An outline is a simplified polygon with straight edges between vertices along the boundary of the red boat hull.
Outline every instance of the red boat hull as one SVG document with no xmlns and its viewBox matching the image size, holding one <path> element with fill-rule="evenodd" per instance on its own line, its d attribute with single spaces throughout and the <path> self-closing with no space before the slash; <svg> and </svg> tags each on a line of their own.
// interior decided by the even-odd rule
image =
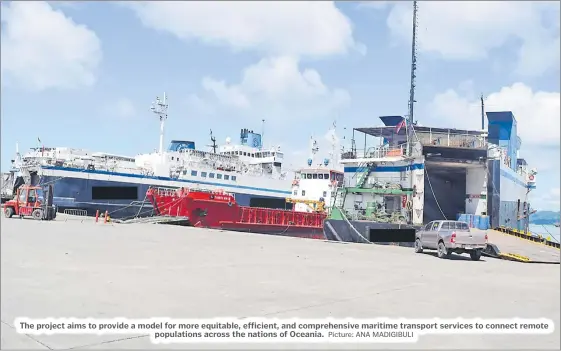
<svg viewBox="0 0 561 351">
<path fill-rule="evenodd" d="M 325 213 L 310 213 L 285 210 L 239 206 L 232 195 L 220 191 L 216 192 L 199 190 L 150 188 L 147 193 L 147 198 L 152 204 L 157 214 L 167 216 L 175 216 L 188 217 L 190 226 L 263 234 L 289 236 L 318 239 L 324 239 L 323 228 L 323 223 L 326 217 Z"/>
</svg>

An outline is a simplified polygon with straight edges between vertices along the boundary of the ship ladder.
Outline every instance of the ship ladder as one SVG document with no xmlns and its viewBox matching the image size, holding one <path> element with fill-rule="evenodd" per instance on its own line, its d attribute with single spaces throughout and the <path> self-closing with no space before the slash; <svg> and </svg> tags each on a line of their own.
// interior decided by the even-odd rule
<svg viewBox="0 0 561 351">
<path fill-rule="evenodd" d="M 357 170 L 357 178 L 356 187 L 358 188 L 362 188 L 362 187 L 366 181 L 372 170 L 372 166 L 367 163 L 368 162 L 364 162 L 359 165 L 359 166 Z"/>
</svg>

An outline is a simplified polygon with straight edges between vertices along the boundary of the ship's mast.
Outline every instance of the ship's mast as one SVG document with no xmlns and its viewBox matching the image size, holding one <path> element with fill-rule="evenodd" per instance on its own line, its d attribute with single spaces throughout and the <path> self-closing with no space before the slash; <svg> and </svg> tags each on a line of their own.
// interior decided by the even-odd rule
<svg viewBox="0 0 561 351">
<path fill-rule="evenodd" d="M 212 143 L 213 144 L 208 146 L 212 149 L 212 151 L 215 155 L 217 152 L 217 147 L 218 147 L 216 143 L 216 139 L 213 135 L 213 133 L 211 129 L 210 132 L 210 139 Z"/>
<path fill-rule="evenodd" d="M 165 124 L 168 116 L 167 112 L 168 110 L 167 97 L 164 91 L 163 100 L 156 96 L 156 101 L 152 103 L 151 110 L 153 112 L 159 117 L 160 121 L 160 130 L 159 151 L 159 155 L 163 156 L 164 132 Z"/>
<path fill-rule="evenodd" d="M 317 143 L 317 141 L 311 135 L 310 142 L 310 157 L 308 161 L 309 166 L 312 166 L 314 161 L 315 155 L 319 150 Z"/>
<path fill-rule="evenodd" d="M 417 1 L 413 1 L 413 21 L 412 40 L 411 63 L 411 73 L 409 105 L 409 110 L 407 126 L 408 136 L 408 155 L 412 157 L 412 151 L 413 133 L 414 113 L 415 93 L 415 86 L 417 54 L 416 49 L 417 40 L 416 36 L 417 24 Z"/>
<path fill-rule="evenodd" d="M 484 98 L 482 93 L 480 98 L 481 104 L 481 130 L 484 131 L 485 129 L 485 115 L 484 102 Z"/>
<path fill-rule="evenodd" d="M 337 158 L 337 146 L 336 127 L 336 121 L 334 121 L 332 127 L 331 139 L 331 143 L 332 149 L 330 157 L 332 165 L 331 167 L 335 167 L 337 163 L 338 159 Z"/>
<path fill-rule="evenodd" d="M 410 158 L 412 167 L 414 162 L 413 153 L 414 119 L 415 88 L 416 69 L 417 57 L 416 47 L 417 41 L 416 35 L 417 25 L 417 1 L 413 1 L 413 17 L 412 40 L 411 63 L 411 67 L 409 107 L 407 126 L 407 134 L 408 148 L 407 153 Z M 413 173 L 413 168 L 411 168 L 411 172 L 409 172 L 409 183 L 411 188 L 414 188 Z M 413 224 L 413 205 L 409 212 L 409 218 L 408 223 Z M 410 199 L 411 203 L 413 201 L 411 197 Z"/>
</svg>

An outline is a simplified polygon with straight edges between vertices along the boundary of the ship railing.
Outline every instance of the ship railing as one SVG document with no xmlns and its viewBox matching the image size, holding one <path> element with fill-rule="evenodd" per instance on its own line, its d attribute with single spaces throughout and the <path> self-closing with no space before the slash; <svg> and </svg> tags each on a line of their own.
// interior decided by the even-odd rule
<svg viewBox="0 0 561 351">
<path fill-rule="evenodd" d="M 416 137 L 421 144 L 425 146 L 438 146 L 473 149 L 487 149 L 487 138 L 482 135 L 454 132 L 454 130 L 449 130 L 446 132 L 435 132 L 430 129 L 427 131 L 416 131 Z"/>
<path fill-rule="evenodd" d="M 66 215 L 83 217 L 87 216 L 87 210 L 81 209 L 64 209 L 64 214 Z"/>
<path fill-rule="evenodd" d="M 173 197 L 178 196 L 178 188 L 162 187 L 150 187 L 151 191 L 155 194 L 161 196 L 169 196 Z"/>
<path fill-rule="evenodd" d="M 401 210 L 390 211 L 378 210 L 373 210 L 369 211 L 367 207 L 366 209 L 363 208 L 353 209 L 344 209 L 345 214 L 349 220 L 369 220 L 374 221 L 380 223 L 385 223 L 406 224 L 407 220 Z"/>
<path fill-rule="evenodd" d="M 340 155 L 342 159 L 355 159 L 360 157 L 365 158 L 374 158 L 378 159 L 390 157 L 398 157 L 405 156 L 407 151 L 408 145 L 407 143 L 394 147 L 380 146 L 367 148 L 366 150 L 362 149 L 357 149 L 356 152 L 346 152 Z"/>
</svg>

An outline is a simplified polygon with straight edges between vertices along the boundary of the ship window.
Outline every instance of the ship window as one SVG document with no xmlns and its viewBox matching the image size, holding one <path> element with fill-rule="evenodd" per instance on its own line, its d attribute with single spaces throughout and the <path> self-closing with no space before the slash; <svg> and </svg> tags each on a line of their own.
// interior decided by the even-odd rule
<svg viewBox="0 0 561 351">
<path fill-rule="evenodd" d="M 318 175 L 314 173 L 312 176 L 313 179 L 317 179 L 318 177 Z"/>
<path fill-rule="evenodd" d="M 138 186 L 92 186 L 92 200 L 138 200 Z"/>
<path fill-rule="evenodd" d="M 209 173 L 209 178 L 214 178 L 215 176 L 215 174 L 213 173 Z"/>
<path fill-rule="evenodd" d="M 252 152 L 251 157 L 255 157 L 255 154 L 253 153 Z"/>
<path fill-rule="evenodd" d="M 302 190 L 302 196 L 305 196 L 305 190 Z"/>
<path fill-rule="evenodd" d="M 201 172 L 201 177 L 207 177 L 207 172 Z"/>
<path fill-rule="evenodd" d="M 327 197 L 327 191 L 323 191 L 323 197 Z"/>
<path fill-rule="evenodd" d="M 191 170 L 191 176 L 197 176 L 197 171 L 193 170 L 192 172 Z"/>
<path fill-rule="evenodd" d="M 247 156 L 247 152 L 243 152 L 243 156 Z"/>
<path fill-rule="evenodd" d="M 187 170 L 183 170 L 183 175 L 186 175 L 187 174 Z"/>
<path fill-rule="evenodd" d="M 222 179 L 222 174 L 218 174 L 216 175 L 217 179 Z"/>
<path fill-rule="evenodd" d="M 324 175 L 324 179 L 329 179 L 329 174 L 324 174 L 323 177 Z"/>
<path fill-rule="evenodd" d="M 229 180 L 230 176 L 228 175 L 224 175 L 224 180 Z"/>
<path fill-rule="evenodd" d="M 331 192 L 331 197 L 335 197 L 335 192 Z"/>
<path fill-rule="evenodd" d="M 237 176 L 236 178 L 236 176 L 231 176 L 231 180 L 234 181 L 236 181 Z"/>
<path fill-rule="evenodd" d="M 174 157 L 172 155 L 171 160 L 174 160 Z"/>
<path fill-rule="evenodd" d="M 297 195 L 297 192 L 299 191 L 295 190 L 293 191 L 293 195 Z"/>
<path fill-rule="evenodd" d="M 323 179 L 323 174 L 318 174 L 318 179 Z"/>
<path fill-rule="evenodd" d="M 310 174 L 306 174 L 306 178 L 308 179 L 312 179 L 312 175 Z"/>
</svg>

